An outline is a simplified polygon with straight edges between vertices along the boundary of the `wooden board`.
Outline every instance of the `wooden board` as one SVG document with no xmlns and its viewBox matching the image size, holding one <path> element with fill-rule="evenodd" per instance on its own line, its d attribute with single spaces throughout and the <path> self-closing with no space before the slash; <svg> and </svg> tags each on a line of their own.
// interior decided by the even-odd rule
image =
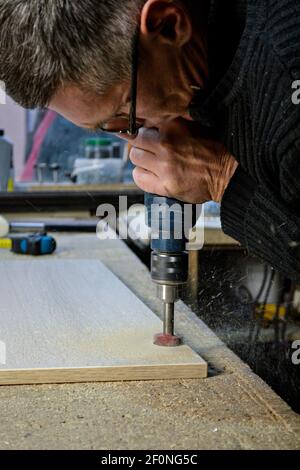
<svg viewBox="0 0 300 470">
<path fill-rule="evenodd" d="M 115 276 L 101 262 L 84 260 L 32 260 L 28 258 L 24 261 L 9 261 L 1 262 L 0 304 L 0 341 L 6 345 L 6 363 L 0 366 L 0 384 L 60 383 L 67 382 L 110 381 L 187 378 L 207 377 L 207 364 L 198 355 L 185 345 L 175 348 L 162 348 L 152 344 L 153 335 L 162 329 L 161 321 Z"/>
</svg>

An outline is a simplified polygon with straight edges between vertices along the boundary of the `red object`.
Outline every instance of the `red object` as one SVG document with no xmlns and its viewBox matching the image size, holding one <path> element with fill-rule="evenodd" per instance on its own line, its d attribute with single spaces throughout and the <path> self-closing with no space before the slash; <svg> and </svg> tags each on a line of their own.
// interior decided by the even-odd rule
<svg viewBox="0 0 300 470">
<path fill-rule="evenodd" d="M 169 347 L 175 347 L 181 345 L 182 341 L 180 337 L 179 336 L 161 333 L 154 335 L 154 344 L 158 346 Z"/>
<path fill-rule="evenodd" d="M 39 154 L 44 140 L 46 136 L 49 129 L 57 116 L 55 112 L 48 110 L 42 120 L 35 134 L 34 138 L 33 147 L 30 155 L 26 163 L 26 165 L 21 176 L 21 182 L 27 182 L 32 181 L 34 176 L 34 167 L 38 160 Z"/>
</svg>

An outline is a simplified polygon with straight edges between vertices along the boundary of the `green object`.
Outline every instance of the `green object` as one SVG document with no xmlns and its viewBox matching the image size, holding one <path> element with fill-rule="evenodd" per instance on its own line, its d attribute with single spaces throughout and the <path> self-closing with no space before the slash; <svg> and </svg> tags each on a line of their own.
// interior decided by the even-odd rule
<svg viewBox="0 0 300 470">
<path fill-rule="evenodd" d="M 86 139 L 85 144 L 86 147 L 91 146 L 89 147 L 93 147 L 97 145 L 97 143 L 96 139 L 92 138 L 88 138 L 90 139 Z"/>
<path fill-rule="evenodd" d="M 108 138 L 98 137 L 100 138 L 95 137 L 91 138 L 85 140 L 85 155 L 87 159 L 111 158 L 113 155 L 113 140 Z"/>
<path fill-rule="evenodd" d="M 109 146 L 113 144 L 113 142 L 111 139 L 105 138 L 88 138 L 90 139 L 86 139 L 85 144 L 87 146 L 94 147 L 101 146 L 101 147 L 105 146 Z"/>
<path fill-rule="evenodd" d="M 110 146 L 114 143 L 113 142 L 111 139 L 105 138 L 100 138 L 98 139 L 97 139 L 99 147 L 100 146 Z"/>
</svg>

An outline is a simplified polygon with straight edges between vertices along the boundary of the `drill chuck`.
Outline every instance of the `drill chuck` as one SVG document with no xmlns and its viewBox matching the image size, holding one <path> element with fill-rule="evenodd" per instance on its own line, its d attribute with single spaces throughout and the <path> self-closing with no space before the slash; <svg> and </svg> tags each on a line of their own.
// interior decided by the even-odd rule
<svg viewBox="0 0 300 470">
<path fill-rule="evenodd" d="M 188 279 L 188 253 L 184 251 L 177 253 L 165 253 L 153 251 L 151 258 L 151 270 L 152 280 L 157 283 L 181 285 L 186 283 Z"/>
</svg>

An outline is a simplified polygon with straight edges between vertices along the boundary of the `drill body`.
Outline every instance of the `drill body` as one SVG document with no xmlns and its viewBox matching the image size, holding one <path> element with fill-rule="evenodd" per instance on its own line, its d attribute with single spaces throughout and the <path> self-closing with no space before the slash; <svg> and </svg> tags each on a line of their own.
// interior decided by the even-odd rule
<svg viewBox="0 0 300 470">
<path fill-rule="evenodd" d="M 151 247 L 152 251 L 151 260 L 151 276 L 153 281 L 157 286 L 157 294 L 159 299 L 163 302 L 164 310 L 164 316 L 163 321 L 164 327 L 163 332 L 156 335 L 154 339 L 154 343 L 160 346 L 178 346 L 181 342 L 180 338 L 174 334 L 174 306 L 177 300 L 181 297 L 183 286 L 187 283 L 188 277 L 188 254 L 186 250 L 186 246 L 188 239 L 188 230 L 193 227 L 195 220 L 195 215 L 194 206 L 169 198 L 158 196 L 151 194 L 145 194 L 145 202 L 147 217 L 147 224 L 151 229 Z"/>
</svg>

